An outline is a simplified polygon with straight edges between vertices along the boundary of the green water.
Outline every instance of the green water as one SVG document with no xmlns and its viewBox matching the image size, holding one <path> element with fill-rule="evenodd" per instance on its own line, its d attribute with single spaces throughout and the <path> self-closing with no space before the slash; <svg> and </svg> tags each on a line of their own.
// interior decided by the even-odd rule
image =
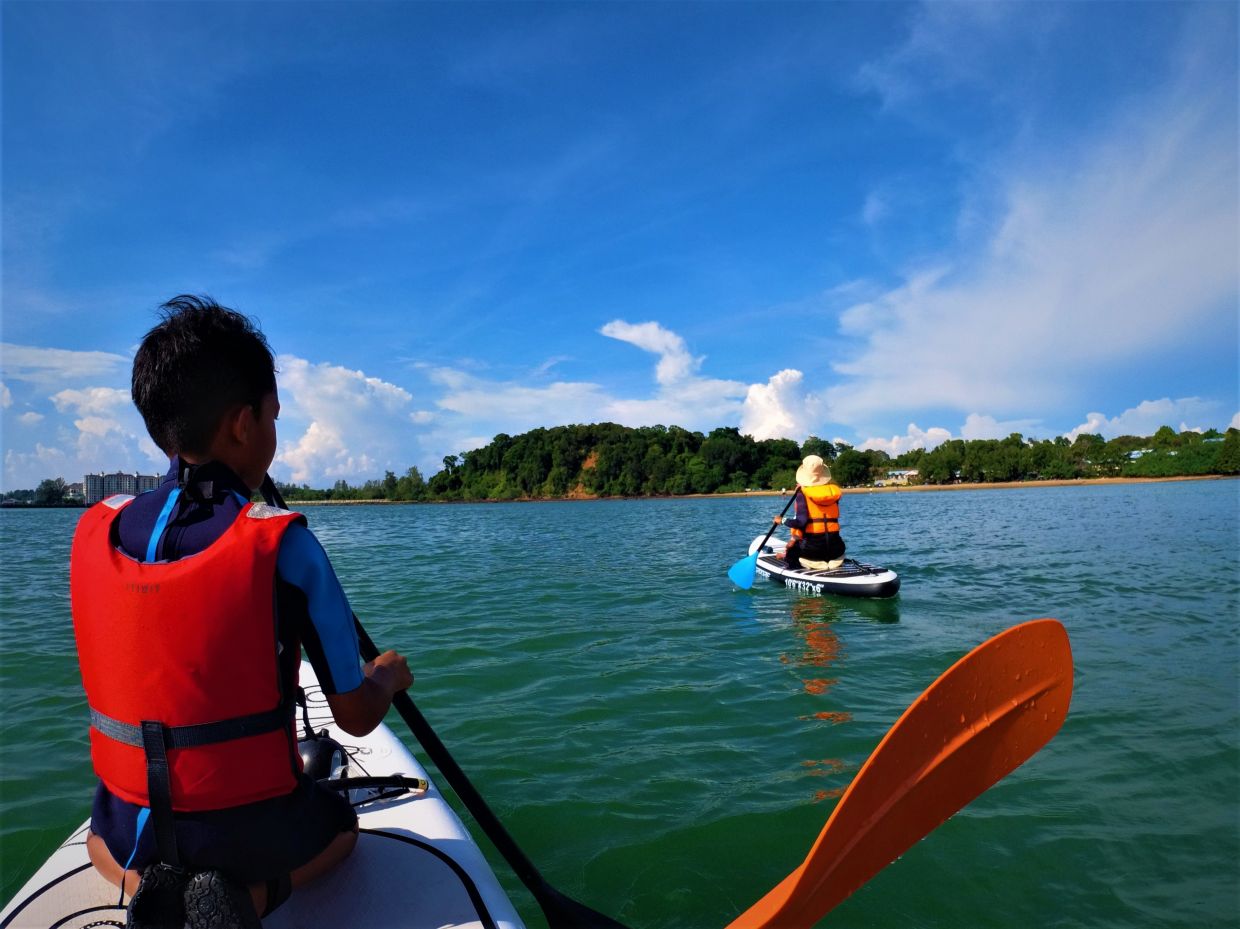
<svg viewBox="0 0 1240 929">
<path fill-rule="evenodd" d="M 761 581 L 750 593 L 734 590 L 724 573 L 782 504 L 771 498 L 310 509 L 309 517 L 374 639 L 408 654 L 417 676 L 415 700 L 522 846 L 555 887 L 638 928 L 723 926 L 799 863 L 851 776 L 910 701 L 969 648 L 1018 621 L 1049 615 L 1063 620 L 1073 641 L 1077 685 L 1066 726 L 1049 746 L 845 902 L 823 925 L 846 927 L 1200 927 L 1240 925 L 1240 647 L 1240 481 L 848 496 L 843 514 L 851 554 L 894 567 L 904 582 L 896 600 L 877 602 L 807 597 Z M 3 598 L 0 631 L 0 872 L 5 900 L 87 812 L 91 785 L 66 590 L 66 558 L 76 511 L 0 511 Z M 531 925 L 539 925 L 536 908 L 494 855 L 501 878 Z"/>
</svg>

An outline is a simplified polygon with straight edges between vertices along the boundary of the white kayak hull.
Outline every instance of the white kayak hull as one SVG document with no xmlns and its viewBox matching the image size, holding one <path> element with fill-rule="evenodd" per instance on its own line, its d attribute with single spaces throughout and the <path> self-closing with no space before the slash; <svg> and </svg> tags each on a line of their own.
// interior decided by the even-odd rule
<svg viewBox="0 0 1240 929">
<path fill-rule="evenodd" d="M 756 574 L 774 582 L 805 593 L 824 594 L 869 598 L 887 598 L 895 595 L 899 591 L 900 581 L 898 575 L 890 569 L 847 559 L 838 569 L 826 570 L 790 567 L 780 556 L 786 547 L 786 542 L 772 537 L 763 544 L 764 536 L 758 536 L 750 543 L 749 554 L 758 553 L 755 569 Z"/>
<path fill-rule="evenodd" d="M 385 724 L 361 739 L 336 728 L 309 665 L 302 663 L 301 680 L 307 692 L 311 722 L 316 731 L 324 729 L 350 752 L 349 777 L 402 774 L 428 781 L 426 792 L 398 792 L 372 789 L 350 791 L 362 829 L 356 849 L 343 864 L 318 883 L 297 889 L 286 903 L 263 922 L 264 929 L 300 929 L 318 925 L 335 929 L 522 929 L 523 924 L 476 843 L 417 760 Z M 0 929 L 87 929 L 91 927 L 125 926 L 125 910 L 119 902 L 119 890 L 101 879 L 90 865 L 85 846 L 86 822 L 54 852 L 0 913 Z"/>
</svg>

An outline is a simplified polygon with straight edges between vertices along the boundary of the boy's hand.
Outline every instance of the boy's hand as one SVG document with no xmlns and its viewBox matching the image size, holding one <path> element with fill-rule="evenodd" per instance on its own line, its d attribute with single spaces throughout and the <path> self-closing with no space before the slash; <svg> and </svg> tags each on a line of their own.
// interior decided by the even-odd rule
<svg viewBox="0 0 1240 929">
<path fill-rule="evenodd" d="M 346 732 L 355 736 L 363 736 L 369 733 L 381 722 L 391 705 L 394 694 L 409 689 L 414 679 L 405 658 L 393 650 L 389 650 L 363 666 L 364 676 L 360 687 L 346 693 L 326 695 L 336 723 Z"/>
<path fill-rule="evenodd" d="M 388 650 L 364 666 L 364 674 L 385 690 L 389 696 L 408 689 L 414 683 L 414 678 L 408 666 L 406 658 L 393 650 Z"/>
</svg>

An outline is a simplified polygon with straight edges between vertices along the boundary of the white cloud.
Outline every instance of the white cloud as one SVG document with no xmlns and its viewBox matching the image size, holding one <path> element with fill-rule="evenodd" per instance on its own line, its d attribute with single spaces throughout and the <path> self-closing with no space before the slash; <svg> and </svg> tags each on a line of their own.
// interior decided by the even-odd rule
<svg viewBox="0 0 1240 929">
<path fill-rule="evenodd" d="M 65 389 L 53 395 L 51 399 L 59 412 L 72 411 L 79 415 L 93 414 L 100 415 L 112 415 L 119 411 L 130 409 L 131 399 L 128 391 L 107 387 L 89 387 L 84 389 Z"/>
<path fill-rule="evenodd" d="M 73 466 L 64 452 L 58 448 L 36 443 L 32 452 L 23 452 L 12 449 L 6 450 L 4 458 L 4 484 L 7 489 L 33 489 L 43 479 L 50 476 L 64 476 L 68 482 L 81 479 L 73 475 Z"/>
<path fill-rule="evenodd" d="M 980 397 L 998 415 L 1058 409 L 1138 365 L 1156 363 L 1170 350 L 1235 332 L 1238 271 L 1237 158 L 1234 90 L 1193 57 L 1222 55 L 1217 42 L 1202 53 L 1186 48 L 1177 70 L 1156 95 L 1145 95 L 1099 124 L 1099 131 L 1042 151 L 1024 135 L 1008 153 L 987 155 L 965 184 L 963 213 L 998 200 L 999 213 L 971 224 L 973 231 L 990 230 L 975 249 L 966 240 L 951 244 L 952 262 L 908 270 L 906 283 L 845 309 L 839 327 L 859 347 L 851 357 L 840 356 L 834 366 L 841 380 L 825 392 L 835 421 L 857 424 L 918 410 L 976 411 Z M 889 101 L 914 91 L 927 62 L 945 62 L 962 35 L 1010 33 L 1009 8 L 993 4 L 929 4 L 901 60 L 887 61 Z M 963 61 L 940 76 L 944 82 L 977 84 L 993 70 Z"/>
<path fill-rule="evenodd" d="M 1229 424 L 1228 428 L 1240 429 L 1240 411 L 1238 411 L 1232 418 Z"/>
<path fill-rule="evenodd" d="M 752 384 L 746 391 L 739 430 L 758 441 L 777 438 L 789 438 L 801 443 L 812 431 L 815 402 L 807 396 L 803 386 L 803 373 L 794 369 L 784 369 L 771 376 L 766 384 Z"/>
<path fill-rule="evenodd" d="M 1161 427 L 1179 421 L 1181 425 L 1179 431 L 1202 431 L 1213 426 L 1221 417 L 1219 403 L 1195 397 L 1174 400 L 1167 398 L 1143 402 L 1111 418 L 1100 412 L 1088 413 L 1085 422 L 1064 434 L 1072 442 L 1081 434 L 1098 434 L 1108 439 L 1123 435 L 1151 436 Z M 1190 419 L 1208 424 L 1203 426 L 1186 427 L 1185 422 Z M 1232 425 L 1240 418 L 1238 413 Z"/>
<path fill-rule="evenodd" d="M 704 357 L 695 357 L 690 354 L 684 341 L 680 336 L 664 328 L 655 322 L 632 324 L 622 320 L 613 320 L 599 330 L 602 335 L 632 344 L 645 351 L 659 355 L 659 361 L 656 368 L 656 380 L 660 385 L 669 386 L 692 376 L 701 366 Z"/>
<path fill-rule="evenodd" d="M 1 343 L 0 348 L 0 365 L 7 379 L 30 382 L 43 387 L 57 387 L 69 382 L 95 378 L 105 378 L 124 370 L 130 364 L 127 357 L 112 353 L 96 351 L 78 351 Z"/>
<path fill-rule="evenodd" d="M 531 387 L 517 382 L 490 380 L 455 369 L 442 368 L 431 371 L 431 380 L 448 390 L 436 401 L 442 409 L 476 420 L 506 424 L 502 431 L 514 433 L 537 427 L 597 421 L 611 401 L 599 385 L 587 382 L 554 382 L 547 385 Z"/>
<path fill-rule="evenodd" d="M 1014 433 L 1025 435 L 1037 429 L 1040 424 L 1038 420 L 1014 420 L 1000 421 L 989 415 L 971 413 L 961 428 L 960 437 L 966 440 L 995 439 L 1003 439 Z"/>
<path fill-rule="evenodd" d="M 24 425 L 34 425 L 44 420 L 44 415 L 34 411 L 28 411 L 17 417 L 18 421 Z"/>
<path fill-rule="evenodd" d="M 10 389 L 2 382 L 0 382 L 0 409 L 8 409 L 12 404 L 12 397 Z"/>
<path fill-rule="evenodd" d="M 429 459 L 432 449 L 468 450 L 485 444 L 497 433 L 517 434 L 538 427 L 610 421 L 628 426 L 677 425 L 690 429 L 706 430 L 742 420 L 748 388 L 743 382 L 702 377 L 697 374 L 703 359 L 692 355 L 682 337 L 654 322 L 635 324 L 616 319 L 602 328 L 599 333 L 623 341 L 659 356 L 652 397 L 620 397 L 593 382 L 557 382 L 532 386 L 521 382 L 493 380 L 454 368 L 438 368 L 428 371 L 431 381 L 444 390 L 436 402 L 442 413 L 434 416 L 434 430 L 419 437 Z M 774 416 L 774 405 L 766 413 Z"/>
<path fill-rule="evenodd" d="M 940 427 L 932 427 L 927 430 L 922 430 L 914 423 L 910 423 L 905 436 L 896 435 L 888 439 L 874 437 L 866 440 L 858 446 L 859 450 L 879 450 L 887 452 L 890 456 L 895 457 L 917 448 L 931 450 L 952 438 L 950 431 Z"/>
<path fill-rule="evenodd" d="M 409 437 L 392 428 L 392 419 L 408 417 L 412 396 L 406 389 L 359 371 L 328 363 L 314 363 L 290 354 L 277 357 L 281 403 L 281 429 L 286 432 L 301 429 L 300 435 L 282 440 L 276 460 L 295 482 L 315 483 L 330 480 L 377 476 L 381 470 L 403 471 L 409 465 Z"/>
</svg>

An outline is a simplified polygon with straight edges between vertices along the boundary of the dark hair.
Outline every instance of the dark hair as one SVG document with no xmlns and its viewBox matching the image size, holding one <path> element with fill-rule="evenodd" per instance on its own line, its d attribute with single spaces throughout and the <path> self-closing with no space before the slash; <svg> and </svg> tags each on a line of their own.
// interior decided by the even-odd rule
<svg viewBox="0 0 1240 929">
<path fill-rule="evenodd" d="M 272 351 L 261 331 L 247 316 L 221 306 L 209 297 L 180 295 L 161 306 L 162 321 L 146 334 L 133 360 L 131 395 L 154 442 L 167 454 L 205 453 L 223 416 L 243 403 L 259 410 L 263 397 L 276 389 Z"/>
</svg>

